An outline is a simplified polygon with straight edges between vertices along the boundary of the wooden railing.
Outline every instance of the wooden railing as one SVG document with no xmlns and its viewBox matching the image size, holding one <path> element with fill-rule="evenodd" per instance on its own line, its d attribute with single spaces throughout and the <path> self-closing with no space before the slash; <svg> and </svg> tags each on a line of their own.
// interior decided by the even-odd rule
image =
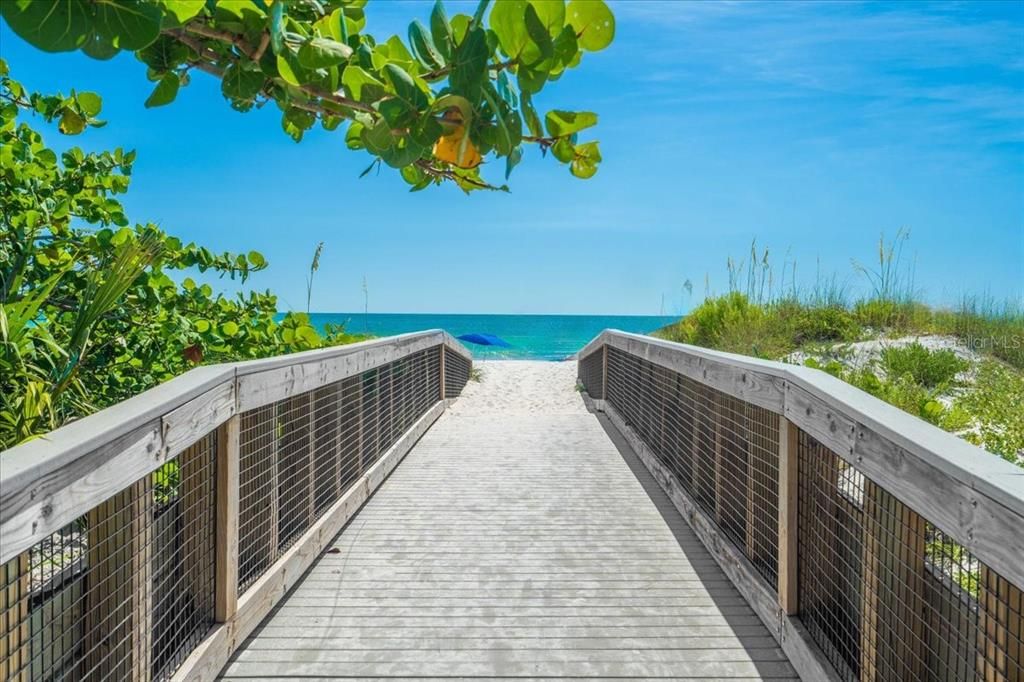
<svg viewBox="0 0 1024 682">
<path fill-rule="evenodd" d="M 445 408 L 445 399 L 456 397 L 470 375 L 471 355 L 445 332 L 430 331 L 256 361 L 200 367 L 143 394 L 3 453 L 0 461 L 0 680 L 144 680 L 155 679 L 212 680 L 242 641 L 281 598 Z"/>
<path fill-rule="evenodd" d="M 579 379 L 597 407 L 620 430 L 782 646 L 804 679 L 885 680 L 975 680 L 1009 682 L 1024 681 L 1024 472 L 1008 462 L 878 400 L 825 373 L 808 368 L 760 360 L 608 330 L 579 352 Z"/>
</svg>

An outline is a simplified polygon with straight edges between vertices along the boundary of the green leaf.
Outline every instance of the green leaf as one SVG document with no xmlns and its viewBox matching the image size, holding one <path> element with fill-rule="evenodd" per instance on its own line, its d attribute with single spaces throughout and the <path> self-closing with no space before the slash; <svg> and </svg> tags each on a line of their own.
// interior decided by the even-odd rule
<svg viewBox="0 0 1024 682">
<path fill-rule="evenodd" d="M 597 114 L 590 112 L 576 112 L 552 110 L 545 117 L 546 126 L 549 134 L 553 137 L 562 137 L 577 133 L 596 124 L 598 119 Z"/>
<path fill-rule="evenodd" d="M 285 112 L 282 119 L 282 129 L 296 142 L 300 142 L 305 131 L 311 128 L 316 123 L 316 116 L 311 112 L 295 107 L 288 107 Z"/>
<path fill-rule="evenodd" d="M 570 163 L 570 172 L 576 177 L 583 179 L 587 179 L 596 174 L 598 168 L 598 164 L 602 159 L 597 142 L 593 141 L 575 147 L 576 158 Z"/>
<path fill-rule="evenodd" d="M 487 70 L 487 63 L 489 55 L 486 39 L 486 33 L 483 28 L 473 27 L 468 33 L 457 49 L 454 57 L 449 81 L 452 91 L 465 97 L 471 102 L 478 102 L 481 86 L 488 77 Z"/>
<path fill-rule="evenodd" d="M 515 58 L 519 56 L 529 40 L 524 21 L 524 17 L 527 4 L 526 0 L 498 0 L 488 17 L 489 27 L 497 36 L 502 50 L 509 58 Z"/>
<path fill-rule="evenodd" d="M 552 146 L 551 150 L 556 159 L 563 163 L 571 163 L 575 158 L 575 151 L 572 142 L 567 138 L 561 138 Z"/>
<path fill-rule="evenodd" d="M 316 121 L 316 117 L 314 113 L 297 107 L 289 107 L 285 113 L 285 118 L 295 126 L 302 130 L 307 130 L 313 127 Z"/>
<path fill-rule="evenodd" d="M 539 17 L 534 6 L 530 3 L 526 8 L 524 17 L 526 30 L 530 39 L 523 51 L 522 56 L 523 63 L 541 71 L 546 71 L 550 69 L 550 60 L 554 53 L 552 38 L 547 29 Z"/>
<path fill-rule="evenodd" d="M 522 65 L 518 68 L 517 75 L 517 82 L 520 90 L 524 95 L 535 94 L 541 90 L 547 81 L 548 73 L 543 70 L 535 70 Z"/>
<path fill-rule="evenodd" d="M 361 67 L 350 65 L 344 71 L 342 75 L 342 84 L 351 97 L 361 102 L 371 102 L 381 98 L 385 92 L 383 83 Z"/>
<path fill-rule="evenodd" d="M 240 329 L 238 324 L 232 321 L 228 321 L 220 324 L 220 330 L 221 334 L 227 337 L 232 337 L 237 335 Z"/>
<path fill-rule="evenodd" d="M 152 108 L 162 106 L 171 103 L 176 98 L 180 85 L 180 77 L 175 73 L 168 73 L 161 78 L 156 87 L 151 94 L 145 101 L 145 108 Z"/>
<path fill-rule="evenodd" d="M 348 60 L 352 53 L 352 48 L 345 44 L 336 41 L 330 38 L 312 38 L 300 47 L 297 58 L 300 65 L 308 69 L 326 68 L 340 64 Z"/>
<path fill-rule="evenodd" d="M 429 69 L 437 69 L 443 66 L 447 62 L 439 52 L 426 28 L 419 20 L 414 20 L 409 27 L 409 42 L 416 57 Z"/>
<path fill-rule="evenodd" d="M 307 82 L 308 76 L 307 72 L 303 69 L 294 55 L 290 51 L 286 50 L 282 53 L 277 55 L 276 61 L 278 73 L 283 80 L 288 83 L 295 86 L 300 86 Z"/>
<path fill-rule="evenodd" d="M 364 127 L 361 136 L 363 143 L 368 151 L 375 155 L 379 156 L 388 150 L 392 145 L 394 141 L 391 129 L 387 122 L 383 120 L 380 120 L 372 126 Z"/>
<path fill-rule="evenodd" d="M 450 25 L 441 0 L 437 0 L 432 11 L 430 19 L 431 33 L 434 44 L 439 52 L 446 62 L 450 60 L 454 51 L 455 44 L 451 26 Z"/>
<path fill-rule="evenodd" d="M 454 45 L 461 45 L 467 34 L 472 20 L 468 15 L 462 14 L 458 14 L 451 19 L 450 24 Z M 453 53 L 454 56 L 454 48 Z"/>
<path fill-rule="evenodd" d="M 409 184 L 414 186 L 414 187 L 420 184 L 426 176 L 424 172 L 419 167 L 414 164 L 411 164 L 401 168 L 400 173 L 403 179 Z"/>
<path fill-rule="evenodd" d="M 319 30 L 321 35 L 343 43 L 347 41 L 347 33 L 342 9 L 336 9 L 330 14 L 323 17 L 314 23 L 314 27 Z"/>
<path fill-rule="evenodd" d="M 379 102 L 378 107 L 378 111 L 392 129 L 406 128 L 412 124 L 415 118 L 415 112 L 412 106 L 405 101 L 397 97 L 388 97 Z"/>
<path fill-rule="evenodd" d="M 164 6 L 168 11 L 176 19 L 179 24 L 183 24 L 194 17 L 201 12 L 205 5 L 205 0 L 162 0 Z"/>
<path fill-rule="evenodd" d="M 410 105 L 413 109 L 418 110 L 426 107 L 428 103 L 426 95 L 417 86 L 409 74 L 397 64 L 389 63 L 384 67 L 384 72 L 397 96 Z"/>
<path fill-rule="evenodd" d="M 14 32 L 35 47 L 48 52 L 58 52 L 75 50 L 86 42 L 91 33 L 92 23 L 88 4 L 75 0 L 65 0 L 58 2 L 48 2 L 37 0 L 1 0 L 0 5 L 0 13 Z"/>
<path fill-rule="evenodd" d="M 251 265 L 255 268 L 262 268 L 266 266 L 266 261 L 264 256 L 259 252 L 253 250 L 248 253 L 248 260 Z"/>
<path fill-rule="evenodd" d="M 295 330 L 295 333 L 298 339 L 299 339 L 309 346 L 314 347 L 320 344 L 320 337 L 317 331 L 312 326 L 306 325 L 302 325 Z"/>
<path fill-rule="evenodd" d="M 426 148 L 431 147 L 443 135 L 443 129 L 441 125 L 434 116 L 422 116 L 415 127 L 411 131 L 411 138 L 418 144 Z"/>
<path fill-rule="evenodd" d="M 135 53 L 136 57 L 157 73 L 161 74 L 174 69 L 187 61 L 191 49 L 169 36 L 164 35 L 145 48 Z"/>
<path fill-rule="evenodd" d="M 347 129 L 345 140 L 347 147 L 352 150 L 358 150 L 366 148 L 362 141 L 362 134 L 364 127 L 362 123 L 356 122 L 352 122 Z"/>
<path fill-rule="evenodd" d="M 576 34 L 571 26 L 565 26 L 555 39 L 553 43 L 554 54 L 557 64 L 556 68 L 551 71 L 554 73 L 560 73 L 564 69 L 575 65 L 580 54 Z"/>
<path fill-rule="evenodd" d="M 86 125 L 85 119 L 71 109 L 65 109 L 59 121 L 58 128 L 61 133 L 68 135 L 75 135 L 80 133 L 85 129 Z"/>
<path fill-rule="evenodd" d="M 402 168 L 412 163 L 418 159 L 423 155 L 425 148 L 417 144 L 408 136 L 396 138 L 391 146 L 379 154 L 386 164 L 394 168 Z"/>
<path fill-rule="evenodd" d="M 100 113 L 102 106 L 102 99 L 97 93 L 91 92 L 79 92 L 76 96 L 80 109 L 89 117 L 95 117 Z"/>
<path fill-rule="evenodd" d="M 99 33 L 110 40 L 112 44 L 120 49 L 136 51 L 144 48 L 159 38 L 162 13 L 160 7 L 154 4 L 139 2 L 132 0 L 94 0 L 95 12 L 94 26 Z"/>
<path fill-rule="evenodd" d="M 612 42 L 615 32 L 615 21 L 614 16 L 603 0 L 570 0 L 567 9 L 568 21 L 577 34 L 580 47 L 589 51 L 598 51 L 604 49 Z"/>
<path fill-rule="evenodd" d="M 529 0 L 529 2 L 534 8 L 541 22 L 545 27 L 552 38 L 558 35 L 562 30 L 565 23 L 565 19 L 566 13 L 564 0 Z"/>
<path fill-rule="evenodd" d="M 99 34 L 95 31 L 92 31 L 81 48 L 83 53 L 92 58 L 99 60 L 107 60 L 118 54 L 120 50 L 107 38 Z"/>
<path fill-rule="evenodd" d="M 227 68 L 222 79 L 221 88 L 223 95 L 228 98 L 234 100 L 251 101 L 258 95 L 265 82 L 265 77 L 261 72 L 246 70 L 236 63 Z"/>
<path fill-rule="evenodd" d="M 523 150 L 522 146 L 516 146 L 507 157 L 506 162 L 505 179 L 508 180 L 514 167 L 520 163 L 523 155 Z"/>
<path fill-rule="evenodd" d="M 543 137 L 544 133 L 540 119 L 532 102 L 529 92 L 524 92 L 521 99 L 522 105 L 522 110 L 526 124 L 531 136 L 536 137 Z"/>
<path fill-rule="evenodd" d="M 521 140 L 521 130 L 522 124 L 517 112 L 500 109 L 498 94 L 489 82 L 483 89 L 483 94 L 491 108 L 496 112 L 497 134 L 495 141 L 495 148 L 499 156 L 508 156 L 514 148 L 518 146 Z"/>
</svg>

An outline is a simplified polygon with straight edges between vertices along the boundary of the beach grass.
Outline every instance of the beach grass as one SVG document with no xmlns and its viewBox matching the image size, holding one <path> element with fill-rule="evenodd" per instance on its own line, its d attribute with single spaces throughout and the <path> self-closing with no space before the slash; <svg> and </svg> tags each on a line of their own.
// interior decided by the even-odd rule
<svg viewBox="0 0 1024 682">
<path fill-rule="evenodd" d="M 740 261 L 728 258 L 729 291 L 720 295 L 707 294 L 702 302 L 679 320 L 654 332 L 655 337 L 762 358 L 795 362 L 822 369 L 906 411 L 1024 466 L 1024 419 L 1020 419 L 1019 406 L 1024 398 L 1024 310 L 1019 301 L 985 296 L 965 296 L 952 308 L 928 306 L 914 284 L 913 265 L 905 261 L 903 253 L 908 234 L 901 231 L 892 242 L 879 239 L 876 262 L 869 265 L 853 262 L 853 276 L 868 284 L 860 297 L 854 297 L 850 278 L 818 272 L 811 286 L 796 285 L 796 263 L 786 263 L 777 271 L 767 252 L 752 244 L 748 257 Z"/>
</svg>

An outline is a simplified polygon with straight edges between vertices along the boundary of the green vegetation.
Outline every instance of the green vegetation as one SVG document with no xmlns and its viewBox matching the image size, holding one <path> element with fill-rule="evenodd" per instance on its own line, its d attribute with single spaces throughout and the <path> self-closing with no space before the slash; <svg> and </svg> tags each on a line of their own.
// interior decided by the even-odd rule
<svg viewBox="0 0 1024 682">
<path fill-rule="evenodd" d="M 9 77 L 7 64 L 0 60 L 0 449 L 8 447 L 152 387 L 198 364 L 255 358 L 348 342 L 354 338 L 335 326 L 321 336 L 303 313 L 288 313 L 278 322 L 276 297 L 267 291 L 229 297 L 216 293 L 209 284 L 195 281 L 200 274 L 244 281 L 268 265 L 261 253 L 215 253 L 197 244 L 185 244 L 151 224 L 131 224 L 118 197 L 128 190 L 135 154 L 121 149 L 88 153 L 75 146 L 60 154 L 45 144 L 40 133 L 21 119 L 30 112 L 69 135 L 97 125 L 103 101 L 93 92 L 73 92 L 66 96 L 31 93 Z M 83 128 L 65 122 L 82 119 Z"/>
<path fill-rule="evenodd" d="M 957 406 L 966 414 L 975 417 L 975 423 L 970 431 L 962 434 L 967 439 L 1009 459 L 1015 451 L 1019 462 L 1022 458 L 1021 453 L 1024 449 L 1024 420 L 1021 407 L 1024 403 L 1024 374 L 1001 362 L 992 359 L 981 362 L 973 390 L 967 393 L 958 401 Z"/>
<path fill-rule="evenodd" d="M 95 59 L 109 59 L 121 50 L 133 51 L 153 85 L 145 107 L 169 105 L 197 70 L 220 80 L 222 94 L 232 108 L 244 112 L 273 102 L 281 111 L 281 129 L 297 142 L 318 123 L 329 132 L 343 127 L 348 148 L 366 151 L 374 158 L 364 174 L 383 163 L 397 170 L 414 191 L 449 180 L 464 190 L 506 189 L 483 179 L 478 170 L 486 157 L 493 155 L 506 181 L 530 143 L 567 166 L 574 177 L 591 178 L 602 158 L 596 141 L 578 142 L 577 134 L 597 124 L 595 113 L 553 110 L 542 116 L 533 100 L 546 86 L 580 64 L 585 52 L 604 50 L 615 37 L 615 18 L 603 0 L 508 0 L 495 4 L 487 15 L 490 0 L 480 0 L 473 15 L 457 14 L 449 19 L 440 0 L 432 8 L 427 26 L 417 19 L 409 25 L 408 36 L 379 39 L 364 32 L 366 0 L 239 0 L 224 2 L 197 0 L 79 1 L 3 0 L 0 13 L 14 32 L 44 52 L 80 51 Z M 81 132 L 96 116 L 90 100 L 66 109 L 59 119 L 62 133 Z"/>
<path fill-rule="evenodd" d="M 950 349 L 930 350 L 915 341 L 903 346 L 891 346 L 883 349 L 881 353 L 881 361 L 889 377 L 894 378 L 906 376 L 915 383 L 930 388 L 949 385 L 957 374 L 967 369 L 970 365 L 967 361 L 960 358 Z"/>
<path fill-rule="evenodd" d="M 26 41 L 47 52 L 77 51 L 105 60 L 122 50 L 133 52 L 154 84 L 145 106 L 167 106 L 197 70 L 219 79 L 224 98 L 241 113 L 273 102 L 282 111 L 281 128 L 297 142 L 317 123 L 330 132 L 343 126 L 347 146 L 373 156 L 369 170 L 384 163 L 398 170 L 414 191 L 449 180 L 464 190 L 502 189 L 482 179 L 478 167 L 488 155 L 502 160 L 505 180 L 522 158 L 525 144 L 537 144 L 581 179 L 595 175 L 601 156 L 596 142 L 578 142 L 578 134 L 598 123 L 595 113 L 552 110 L 542 117 L 533 101 L 545 86 L 579 64 L 584 53 L 605 49 L 614 38 L 615 18 L 602 0 L 514 0 L 489 7 L 489 0 L 480 0 L 473 16 L 458 14 L 449 19 L 440 0 L 432 7 L 428 27 L 414 20 L 406 41 L 396 35 L 381 41 L 364 32 L 366 0 L 244 0 L 221 4 L 199 0 L 142 0 L 132 3 L 11 0 L 0 3 L 0 16 Z M 0 307 L 0 447 L 5 448 L 152 387 L 198 364 L 273 355 L 350 341 L 353 337 L 334 325 L 321 334 L 309 323 L 308 308 L 322 244 L 316 249 L 307 280 L 307 314 L 289 313 L 279 320 L 276 297 L 268 291 L 224 297 L 196 275 L 226 277 L 243 282 L 268 264 L 259 252 L 217 254 L 197 244 L 185 244 L 152 224 L 131 224 L 117 196 L 127 191 L 136 153 L 123 150 L 86 152 L 76 146 L 60 154 L 45 145 L 39 132 L 20 119 L 29 112 L 70 136 L 103 125 L 101 96 L 92 92 L 46 95 L 30 92 L 9 77 L 7 64 L 0 61 Z"/>
<path fill-rule="evenodd" d="M 879 242 L 877 264 L 870 268 L 854 262 L 854 267 L 870 284 L 868 297 L 851 302 L 848 290 L 834 277 L 819 280 L 808 290 L 799 290 L 787 266 L 777 281 L 767 253 L 752 246 L 748 265 L 728 259 L 729 292 L 718 297 L 710 294 L 684 318 L 654 334 L 665 339 L 748 355 L 797 362 L 823 370 L 891 404 L 1024 466 L 1024 419 L 1019 408 L 1024 400 L 1024 310 L 1014 302 L 999 304 L 990 299 L 965 298 L 955 310 L 934 309 L 916 299 L 912 281 L 901 261 L 903 246 L 910 234 L 900 231 L 893 243 Z M 921 343 L 925 337 L 937 337 L 934 343 Z"/>
</svg>

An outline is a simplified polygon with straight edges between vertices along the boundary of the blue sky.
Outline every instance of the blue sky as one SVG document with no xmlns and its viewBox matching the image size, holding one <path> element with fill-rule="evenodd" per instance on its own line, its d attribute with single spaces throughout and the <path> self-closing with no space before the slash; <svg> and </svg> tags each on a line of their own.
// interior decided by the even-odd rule
<svg viewBox="0 0 1024 682">
<path fill-rule="evenodd" d="M 317 241 L 326 243 L 314 290 L 314 311 L 362 310 L 362 279 L 368 280 L 371 312 L 656 313 L 678 313 L 693 303 L 681 286 L 689 278 L 699 298 L 707 275 L 713 291 L 726 289 L 726 256 L 744 257 L 755 237 L 777 263 L 797 261 L 797 279 L 811 280 L 816 269 L 837 273 L 855 292 L 863 285 L 850 260 L 871 261 L 880 234 L 909 228 L 908 257 L 915 260 L 915 283 L 932 303 L 949 303 L 964 293 L 1024 296 L 1024 2 L 912 3 L 615 2 L 616 42 L 543 91 L 540 107 L 597 111 L 604 162 L 595 179 L 577 181 L 559 164 L 532 151 L 511 177 L 512 194 L 464 194 L 450 186 L 409 195 L 403 182 L 390 171 L 357 179 L 370 158 L 345 148 L 342 134 L 318 131 L 297 145 L 281 132 L 275 107 L 240 115 L 226 105 L 213 78 L 197 73 L 172 106 L 144 110 L 149 88 L 142 65 L 129 54 L 100 63 L 78 54 L 41 54 L 0 26 L 0 52 L 17 78 L 35 90 L 94 90 L 103 95 L 106 126 L 74 140 L 85 148 L 134 147 L 140 155 L 126 203 L 131 220 L 159 222 L 169 232 L 219 250 L 261 250 L 272 265 L 250 283 L 280 293 L 282 307 L 305 307 L 305 272 Z M 409 20 L 429 16 L 430 3 L 370 0 L 367 30 L 381 36 L 404 32 Z"/>
</svg>

